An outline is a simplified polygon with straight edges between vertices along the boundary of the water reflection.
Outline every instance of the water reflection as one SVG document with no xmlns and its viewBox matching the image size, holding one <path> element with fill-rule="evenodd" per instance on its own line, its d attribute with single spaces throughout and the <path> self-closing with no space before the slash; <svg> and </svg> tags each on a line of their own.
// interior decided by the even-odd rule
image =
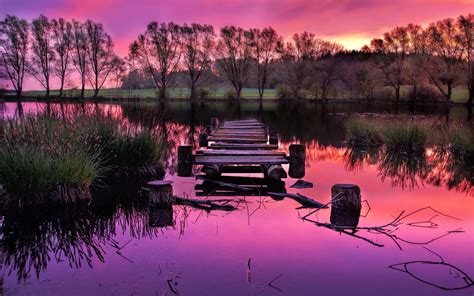
<svg viewBox="0 0 474 296">
<path fill-rule="evenodd" d="M 34 282 L 35 276 L 43 274 L 67 284 L 70 266 L 89 279 L 95 276 L 111 283 L 123 282 L 129 286 L 120 291 L 131 295 L 135 284 L 142 288 L 141 294 L 156 294 L 157 277 L 164 270 L 166 279 L 158 294 L 173 294 L 167 285 L 179 282 L 179 292 L 193 294 L 225 293 L 243 294 L 240 284 L 252 256 L 252 288 L 258 283 L 273 284 L 290 294 L 331 294 L 335 288 L 340 295 L 351 293 L 355 287 L 362 292 L 383 294 L 390 284 L 394 292 L 406 285 L 408 294 L 437 294 L 395 275 L 385 267 L 396 262 L 409 262 L 405 257 L 420 258 L 420 252 L 413 248 L 449 233 L 449 239 L 435 239 L 441 254 L 452 254 L 452 247 L 458 251 L 446 260 L 460 265 L 459 269 L 471 274 L 472 211 L 470 207 L 474 189 L 472 161 L 448 151 L 431 148 L 416 157 L 390 153 L 379 147 L 365 150 L 346 148 L 343 122 L 351 112 L 366 112 L 366 106 L 303 104 L 241 104 L 239 108 L 230 102 L 188 104 L 176 102 L 83 106 L 113 114 L 124 121 L 160 130 L 168 142 L 167 178 L 173 179 L 177 195 L 204 200 L 210 198 L 207 190 L 202 197 L 194 188 L 198 185 L 205 191 L 207 185 L 193 179 L 176 177 L 176 150 L 181 143 L 197 146 L 199 132 L 209 124 L 210 119 L 258 118 L 280 135 L 280 149 L 287 151 L 291 143 L 303 143 L 308 151 L 304 179 L 314 183 L 314 188 L 296 191 L 324 203 L 328 200 L 330 186 L 338 182 L 349 181 L 360 186 L 363 199 L 370 199 L 371 211 L 367 218 L 360 216 L 360 229 L 328 229 L 330 209 L 320 210 L 315 220 L 321 225 L 301 221 L 311 210 L 295 210 L 295 202 L 248 194 L 237 197 L 212 197 L 226 202 L 230 198 L 237 209 L 230 212 L 202 210 L 188 205 L 176 205 L 171 208 L 150 207 L 140 184 L 128 184 L 121 181 L 93 193 L 93 203 L 72 209 L 34 209 L 30 212 L 4 212 L 1 241 L 6 269 L 16 279 L 27 281 L 40 291 L 47 289 L 42 282 Z M 461 222 L 429 211 L 397 225 L 396 214 L 403 210 L 409 213 L 430 205 L 446 214 L 465 219 Z M 439 116 L 437 108 L 427 106 L 413 111 L 428 116 Z M 342 269 L 353 277 L 347 289 L 339 284 Z M 7 102 L 2 111 L 6 118 L 15 113 L 15 107 Z M 330 285 L 319 285 L 315 291 L 314 284 L 303 279 L 309 277 L 326 281 Z M 451 109 L 450 118 L 465 119 L 463 110 Z M 41 105 L 23 103 L 24 112 L 41 109 Z M 92 286 L 79 291 L 85 293 L 108 294 Z M 372 112 L 392 112 L 391 107 L 373 106 Z M 70 112 L 76 105 L 63 104 L 62 112 Z M 393 239 L 399 242 L 407 253 L 400 253 Z M 366 272 L 358 278 L 362 261 Z M 62 110 L 59 105 L 51 104 L 51 110 Z M 94 268 L 94 274 L 78 270 Z M 387 248 L 379 249 L 364 239 Z M 146 276 L 132 277 L 144 271 Z M 297 180 L 289 179 L 286 184 L 291 184 Z M 291 194 L 296 189 L 286 187 Z M 410 112 L 401 108 L 398 113 Z M 363 203 L 362 213 L 368 209 Z M 258 290 L 263 294 L 272 292 Z"/>
</svg>

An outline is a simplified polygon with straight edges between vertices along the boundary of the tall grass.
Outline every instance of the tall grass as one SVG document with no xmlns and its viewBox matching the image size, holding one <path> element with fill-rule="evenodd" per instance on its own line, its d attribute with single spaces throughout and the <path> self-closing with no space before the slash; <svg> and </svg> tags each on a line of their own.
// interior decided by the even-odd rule
<svg viewBox="0 0 474 296">
<path fill-rule="evenodd" d="M 397 152 L 416 153 L 420 153 L 424 151 L 427 140 L 428 130 L 425 125 L 425 121 L 418 122 L 407 120 L 394 120 L 381 126 L 381 132 L 380 132 L 382 141 L 386 146 L 388 150 Z"/>
<path fill-rule="evenodd" d="M 124 172 L 136 171 L 140 174 L 157 175 L 158 162 L 162 159 L 164 150 L 158 136 L 151 130 L 128 124 L 105 114 L 81 112 L 62 117 L 57 114 L 45 114 L 34 117 L 27 117 L 23 119 L 3 122 L 0 137 L 0 183 L 7 191 L 7 202 L 16 202 L 20 204 L 50 201 L 72 202 L 89 197 L 90 186 L 96 184 L 108 176 L 116 176 Z"/>
<path fill-rule="evenodd" d="M 349 139 L 349 143 L 354 146 L 370 146 L 377 145 L 381 144 L 380 132 L 378 122 L 374 121 L 370 121 L 365 119 L 359 118 L 351 118 L 344 123 L 346 131 Z"/>
</svg>

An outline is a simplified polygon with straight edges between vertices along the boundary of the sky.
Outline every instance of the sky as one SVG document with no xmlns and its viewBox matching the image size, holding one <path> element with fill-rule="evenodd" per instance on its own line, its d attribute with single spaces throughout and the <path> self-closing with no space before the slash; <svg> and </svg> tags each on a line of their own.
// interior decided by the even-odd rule
<svg viewBox="0 0 474 296">
<path fill-rule="evenodd" d="M 127 54 L 129 45 L 139 34 L 143 32 L 150 21 L 185 23 L 204 23 L 211 24 L 217 29 L 225 25 L 236 25 L 246 28 L 271 26 L 286 38 L 297 32 L 309 31 L 315 33 L 317 37 L 338 42 L 348 49 L 359 49 L 370 40 L 395 27 L 413 23 L 424 25 L 448 17 L 453 17 L 474 12 L 474 0 L 304 0 L 162 0 L 0 0 L 0 18 L 10 13 L 29 20 L 43 14 L 51 18 L 63 17 L 69 19 L 85 20 L 89 18 L 93 20 L 102 22 L 114 40 L 116 53 L 124 58 Z"/>
<path fill-rule="evenodd" d="M 447 17 L 454 17 L 474 11 L 474 0 L 319 0 L 236 0 L 230 1 L 220 0 L 54 0 L 0 0 L 0 15 L 13 14 L 30 20 L 42 13 L 49 17 L 60 17 L 84 20 L 88 18 L 102 22 L 114 40 L 118 54 L 122 56 L 127 54 L 128 46 L 145 28 L 149 21 L 187 23 L 197 22 L 210 24 L 217 28 L 230 24 L 246 28 L 272 26 L 283 36 L 288 37 L 296 32 L 311 31 L 321 38 L 337 41 L 349 49 L 358 49 L 375 37 L 396 26 L 414 23 L 423 25 Z"/>
</svg>

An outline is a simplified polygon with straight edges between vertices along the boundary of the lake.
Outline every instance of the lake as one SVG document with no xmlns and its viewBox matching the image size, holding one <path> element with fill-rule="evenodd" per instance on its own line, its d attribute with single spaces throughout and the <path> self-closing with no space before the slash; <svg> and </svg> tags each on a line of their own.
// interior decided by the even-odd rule
<svg viewBox="0 0 474 296">
<path fill-rule="evenodd" d="M 199 198 L 194 187 L 203 181 L 176 175 L 176 147 L 183 144 L 191 144 L 198 148 L 198 132 L 209 124 L 211 116 L 223 120 L 255 118 L 280 135 L 279 150 L 287 151 L 290 144 L 297 143 L 306 145 L 305 181 L 313 183 L 313 188 L 297 189 L 289 187 L 298 180 L 290 178 L 284 179 L 288 192 L 303 194 L 325 204 L 331 201 L 331 186 L 341 183 L 357 184 L 360 188 L 363 201 L 359 227 L 370 227 L 354 232 L 341 233 L 325 226 L 329 219 L 331 209 L 322 209 L 303 219 L 313 209 L 295 209 L 301 205 L 290 199 L 278 201 L 266 196 L 246 196 L 230 197 L 239 201 L 237 212 L 205 211 L 175 204 L 171 209 L 154 212 L 148 205 L 146 195 L 139 184 L 125 182 L 94 190 L 91 204 L 64 209 L 38 208 L 26 212 L 2 213 L 2 255 L 3 289 L 4 295 L 472 295 L 474 271 L 474 174 L 472 165 L 459 164 L 429 148 L 423 156 L 417 158 L 388 155 L 382 151 L 358 151 L 347 148 L 343 122 L 351 116 L 389 116 L 411 115 L 438 119 L 448 122 L 455 120 L 466 121 L 469 117 L 466 107 L 453 107 L 447 110 L 437 106 L 406 106 L 351 104 L 327 104 L 268 102 L 261 105 L 254 102 L 235 103 L 222 101 L 191 104 L 177 101 L 168 103 L 128 103 L 88 104 L 84 107 L 108 112 L 128 123 L 134 123 L 159 128 L 170 143 L 165 178 L 173 181 L 173 193 L 180 197 Z M 4 118 L 15 118 L 17 103 L 5 103 L 0 106 L 0 115 Z M 23 112 L 33 114 L 45 111 L 45 103 L 23 102 Z M 159 216 L 159 223 L 151 225 L 150 218 Z M 65 112 L 77 106 L 66 103 Z M 402 211 L 403 220 L 393 223 Z M 60 110 L 60 105 L 52 104 L 51 109 Z"/>
</svg>

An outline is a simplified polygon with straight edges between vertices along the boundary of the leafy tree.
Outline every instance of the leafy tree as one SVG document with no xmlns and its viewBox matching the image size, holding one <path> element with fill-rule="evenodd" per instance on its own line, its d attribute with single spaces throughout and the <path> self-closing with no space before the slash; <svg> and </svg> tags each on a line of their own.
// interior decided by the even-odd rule
<svg viewBox="0 0 474 296">
<path fill-rule="evenodd" d="M 53 66 L 53 71 L 55 75 L 59 78 L 60 84 L 59 97 L 62 98 L 63 96 L 65 82 L 67 78 L 70 73 L 70 55 L 73 48 L 73 28 L 70 22 L 66 21 L 62 18 L 56 19 L 52 19 L 52 35 L 54 42 L 54 46 L 53 46 L 56 57 L 55 62 Z"/>
</svg>

